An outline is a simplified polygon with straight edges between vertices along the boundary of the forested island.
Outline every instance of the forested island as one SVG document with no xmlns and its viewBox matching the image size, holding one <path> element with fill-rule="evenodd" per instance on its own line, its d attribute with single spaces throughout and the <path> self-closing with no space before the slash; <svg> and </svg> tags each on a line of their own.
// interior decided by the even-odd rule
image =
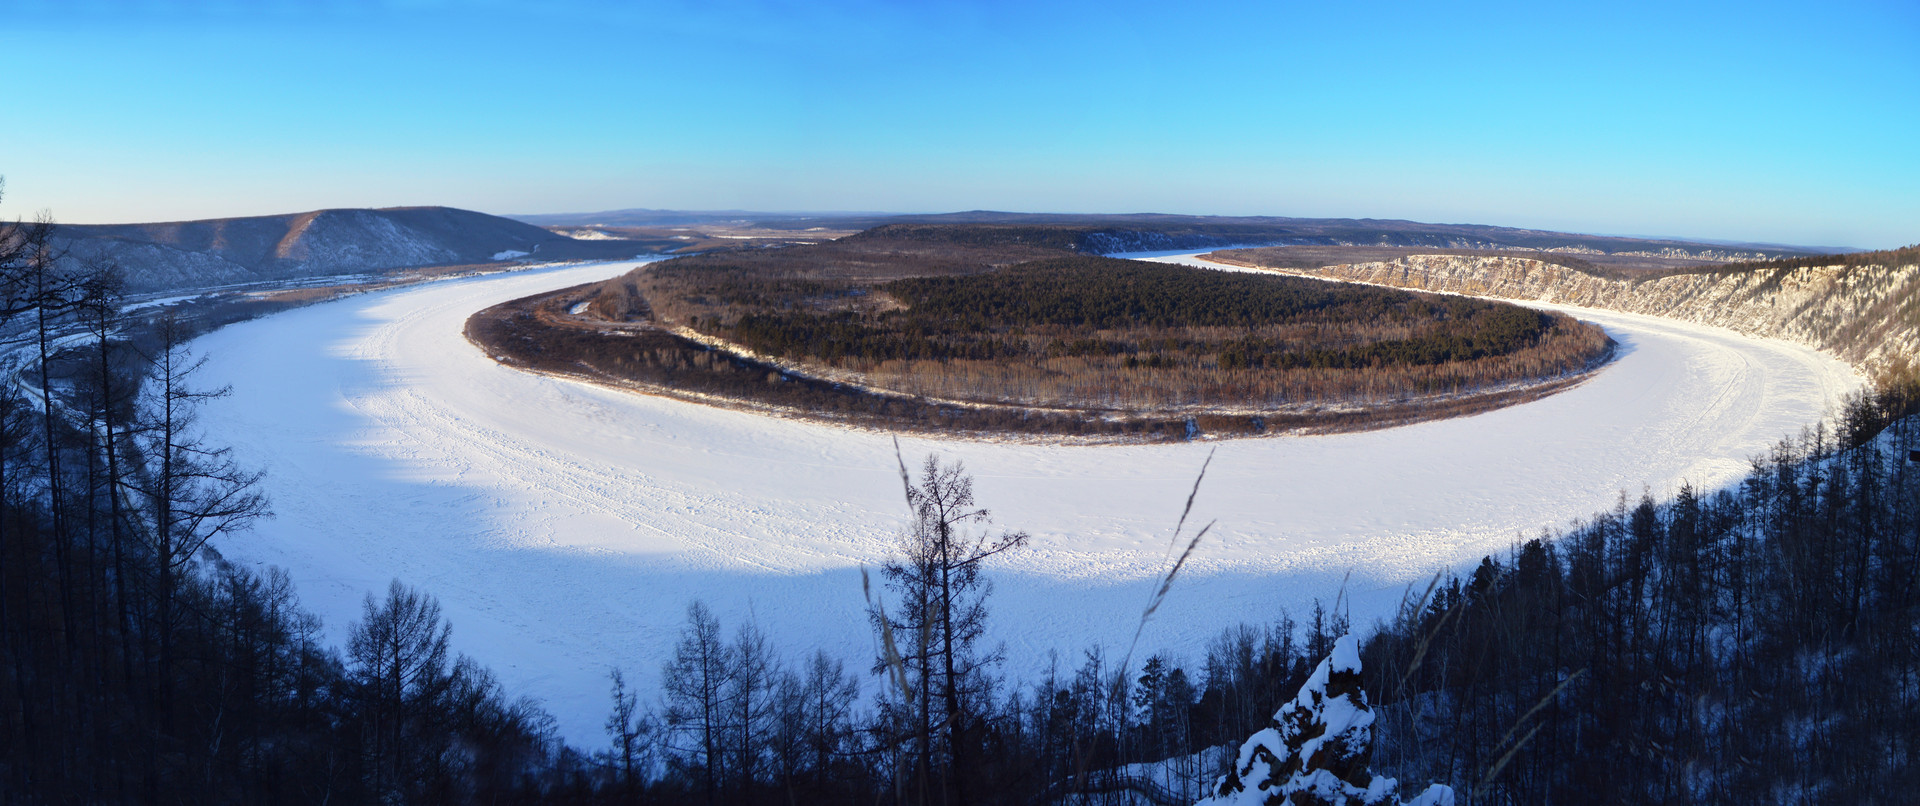
<svg viewBox="0 0 1920 806">
<path fill-rule="evenodd" d="M 509 303 L 475 315 L 468 336 L 505 362 L 653 392 L 864 425 L 955 433 L 1044 434 L 1099 438 L 1180 438 L 1363 429 L 1476 412 L 1533 399 L 1575 383 L 1611 355 L 1612 343 L 1598 326 L 1500 302 L 1081 255 L 1061 247 L 1056 232 L 1030 227 L 889 225 L 829 244 L 686 257 L 642 267 L 623 279 Z"/>
</svg>

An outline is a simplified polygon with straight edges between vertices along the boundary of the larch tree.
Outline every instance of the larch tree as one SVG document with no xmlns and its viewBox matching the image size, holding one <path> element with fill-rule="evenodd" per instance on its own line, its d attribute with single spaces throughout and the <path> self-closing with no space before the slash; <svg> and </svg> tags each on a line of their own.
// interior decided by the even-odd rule
<svg viewBox="0 0 1920 806">
<path fill-rule="evenodd" d="M 936 455 L 926 458 L 916 484 L 901 464 L 901 475 L 913 521 L 901 537 L 894 557 L 882 568 L 888 585 L 900 598 L 900 614 L 890 618 L 890 628 L 908 635 L 916 674 L 915 730 L 918 744 L 917 761 L 923 795 L 934 764 L 933 734 L 942 733 L 947 756 L 942 785 L 964 801 L 959 788 L 967 766 L 965 733 L 976 728 L 968 686 L 998 657 L 977 647 L 986 629 L 986 599 L 992 587 L 982 572 L 985 560 L 1025 546 L 1029 538 L 1025 532 L 1006 532 L 996 535 L 967 528 L 991 523 L 990 511 L 976 504 L 972 480 L 961 463 L 943 464 Z M 933 696 L 939 696 L 939 722 L 935 723 Z"/>
<path fill-rule="evenodd" d="M 155 565 L 156 625 L 160 646 L 160 677 L 168 677 L 174 665 L 174 634 L 181 616 L 178 601 L 182 581 L 203 547 L 216 536 L 237 531 L 270 514 L 265 497 L 257 490 L 263 473 L 241 467 L 226 448 L 210 445 L 195 427 L 199 405 L 225 395 L 228 389 L 202 390 L 193 388 L 189 379 L 205 362 L 191 354 L 184 342 L 184 327 L 170 315 L 161 320 L 160 345 L 154 356 L 144 402 L 148 416 L 137 441 L 153 468 L 144 486 L 150 523 L 149 548 Z M 171 707 L 162 701 L 163 718 Z"/>
<path fill-rule="evenodd" d="M 350 628 L 348 650 L 352 680 L 364 709 L 367 731 L 367 764 L 372 792 L 384 798 L 403 797 L 406 786 L 422 777 L 414 762 L 424 749 L 413 739 L 420 730 L 419 721 L 437 708 L 455 683 L 449 656 L 451 625 L 443 622 L 437 600 L 394 579 L 383 602 L 368 594 L 363 603 L 363 618 Z"/>
<path fill-rule="evenodd" d="M 672 659 L 665 665 L 662 675 L 666 703 L 665 718 L 674 762 L 684 773 L 700 777 L 708 804 L 715 803 L 718 794 L 728 721 L 727 695 L 734 657 L 733 648 L 721 638 L 719 621 L 703 603 L 696 601 L 688 609 L 688 624 L 683 630 Z"/>
</svg>

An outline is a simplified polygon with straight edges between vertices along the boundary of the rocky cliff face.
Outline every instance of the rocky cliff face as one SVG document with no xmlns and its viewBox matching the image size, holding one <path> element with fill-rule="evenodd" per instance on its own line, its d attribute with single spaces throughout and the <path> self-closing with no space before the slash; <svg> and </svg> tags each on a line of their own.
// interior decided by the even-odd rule
<svg viewBox="0 0 1920 806">
<path fill-rule="evenodd" d="M 1416 256 L 1396 260 L 1287 271 L 1297 274 L 1422 290 L 1567 304 L 1662 316 L 1727 328 L 1750 335 L 1784 339 L 1826 350 L 1857 366 L 1872 367 L 1893 359 L 1920 356 L 1920 264 L 1816 267 L 1681 274 L 1642 280 L 1608 279 L 1522 257 Z"/>
</svg>

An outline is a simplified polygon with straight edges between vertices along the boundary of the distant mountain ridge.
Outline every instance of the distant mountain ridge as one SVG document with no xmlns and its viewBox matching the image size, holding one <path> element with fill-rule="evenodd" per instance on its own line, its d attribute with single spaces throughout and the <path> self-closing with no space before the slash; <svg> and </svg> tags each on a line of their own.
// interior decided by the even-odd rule
<svg viewBox="0 0 1920 806">
<path fill-rule="evenodd" d="M 481 264 L 524 257 L 533 260 L 618 259 L 677 250 L 687 245 L 661 233 L 636 240 L 587 240 L 571 238 L 533 223 L 602 218 L 679 224 L 728 218 L 768 229 L 861 229 L 861 236 L 928 241 L 1011 241 L 1098 254 L 1264 244 L 1410 247 L 1483 250 L 1520 249 L 1577 254 L 1632 254 L 1706 261 L 1756 260 L 1813 254 L 1814 249 L 1584 235 L 1478 225 L 1430 224 L 1397 220 L 1195 216 L 1163 214 L 1089 215 L 976 211 L 931 215 L 832 213 L 815 216 L 775 213 L 632 210 L 515 219 L 446 207 L 406 207 L 375 209 L 330 209 L 291 214 L 159 223 L 57 226 L 54 244 L 79 261 L 112 261 L 123 267 L 129 292 L 138 293 L 354 274 L 430 266 Z"/>
<path fill-rule="evenodd" d="M 522 254 L 539 258 L 630 257 L 639 250 L 618 243 L 578 241 L 532 225 L 482 213 L 445 207 L 408 207 L 377 209 L 330 209 L 295 214 L 159 223 L 106 225 L 60 225 L 53 232 L 54 243 L 75 259 L 116 261 L 125 273 L 129 291 L 138 292 L 337 275 L 413 267 L 493 262 Z"/>
<path fill-rule="evenodd" d="M 1421 247 L 1488 250 L 1522 249 L 1572 254 L 1624 254 L 1717 261 L 1754 260 L 1815 254 L 1832 250 L 1810 247 L 1593 235 L 1473 224 L 1438 224 L 1389 219 L 1304 218 L 1261 216 L 1196 216 L 1155 214 L 1078 215 L 971 211 L 952 214 L 896 216 L 877 223 L 898 226 L 923 225 L 980 225 L 1070 229 L 1079 251 L 1097 253 L 1194 249 L 1250 244 Z"/>
<path fill-rule="evenodd" d="M 866 235 L 927 240 L 981 239 L 997 227 L 1004 236 L 1010 227 L 1024 230 L 1019 240 L 1094 254 L 1214 248 L 1238 244 L 1420 247 L 1491 250 L 1523 249 L 1578 254 L 1617 254 L 1713 261 L 1752 260 L 1834 252 L 1833 248 L 1719 241 L 1596 235 L 1471 224 L 1438 224 L 1388 219 L 1300 218 L 1269 216 L 1206 216 L 1148 213 L 1114 214 L 1032 213 L 979 210 L 936 214 L 820 213 L 775 213 L 738 210 L 700 211 L 631 209 L 600 212 L 511 216 L 516 220 L 547 226 L 675 226 L 728 223 L 778 230 L 820 227 L 849 230 L 884 230 Z"/>
<path fill-rule="evenodd" d="M 736 210 L 677 210 L 642 208 L 628 208 L 593 212 L 542 214 L 512 214 L 505 216 L 514 220 L 545 227 L 572 227 L 595 226 L 620 227 L 672 227 L 715 223 L 766 222 L 814 225 L 823 220 L 861 222 L 876 222 L 894 219 L 896 214 L 872 212 L 779 212 Z"/>
</svg>

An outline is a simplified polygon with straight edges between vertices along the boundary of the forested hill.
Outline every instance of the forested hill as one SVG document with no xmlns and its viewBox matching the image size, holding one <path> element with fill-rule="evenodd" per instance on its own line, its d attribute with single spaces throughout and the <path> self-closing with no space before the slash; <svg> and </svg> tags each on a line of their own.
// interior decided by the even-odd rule
<svg viewBox="0 0 1920 806">
<path fill-rule="evenodd" d="M 1434 224 L 1397 220 L 1263 217 L 1186 216 L 1155 214 L 1115 215 L 1024 214 L 977 211 L 937 215 L 905 216 L 846 222 L 873 225 L 859 236 L 900 240 L 926 240 L 974 245 L 1029 244 L 1098 254 L 1262 244 L 1332 246 L 1415 247 L 1487 250 L 1532 250 L 1571 254 L 1635 255 L 1698 260 L 1761 260 L 1815 254 L 1816 249 L 1765 244 L 1727 244 L 1590 235 L 1468 224 Z"/>
<path fill-rule="evenodd" d="M 1025 245 L 1074 250 L 1089 254 L 1273 244 L 1348 247 L 1410 247 L 1455 249 L 1548 251 L 1571 255 L 1629 255 L 1684 261 L 1768 260 L 1833 252 L 1833 248 L 1592 235 L 1472 224 L 1440 224 L 1388 219 L 1298 218 L 1267 216 L 1207 216 L 1152 213 L 1115 214 L 1019 213 L 981 210 L 933 214 L 837 213 L 794 214 L 739 211 L 618 210 L 593 213 L 513 216 L 517 220 L 544 226 L 685 226 L 718 223 L 776 231 L 870 231 L 854 237 L 981 246 Z"/>
<path fill-rule="evenodd" d="M 1756 271 L 1778 271 L 1809 268 L 1864 268 L 1878 266 L 1899 266 L 1920 264 L 1920 243 L 1894 249 L 1775 258 L 1770 260 L 1738 262 L 1688 271 L 1677 271 L 1672 273 L 1697 273 L 1723 275 Z"/>
<path fill-rule="evenodd" d="M 130 291 L 138 292 L 333 275 L 435 265 L 484 263 L 525 255 L 537 259 L 628 258 L 644 249 L 628 242 L 580 242 L 532 225 L 482 213 L 443 207 L 333 209 L 294 214 L 178 222 L 111 225 L 59 225 L 54 232 L 55 244 L 79 260 L 111 260 L 123 268 Z"/>
</svg>

